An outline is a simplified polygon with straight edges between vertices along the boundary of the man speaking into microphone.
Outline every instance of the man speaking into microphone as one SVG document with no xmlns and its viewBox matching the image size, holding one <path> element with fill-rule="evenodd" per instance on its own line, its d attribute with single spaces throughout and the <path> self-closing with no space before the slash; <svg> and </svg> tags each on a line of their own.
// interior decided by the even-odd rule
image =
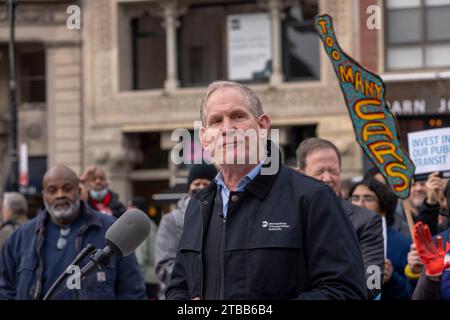
<svg viewBox="0 0 450 320">
<path fill-rule="evenodd" d="M 203 147 L 208 150 L 220 166 L 220 172 L 210 185 L 193 196 L 186 209 L 184 230 L 178 249 L 171 280 L 166 296 L 171 299 L 366 299 L 365 275 L 361 253 L 351 222 L 344 212 L 335 193 L 323 183 L 290 169 L 276 160 L 279 151 L 270 143 L 270 155 L 260 152 L 266 148 L 265 138 L 270 127 L 270 118 L 263 110 L 260 100 L 251 89 L 238 83 L 225 81 L 213 83 L 209 86 L 201 107 L 202 126 L 200 134 Z M 269 163 L 275 169 L 267 171 Z"/>
<path fill-rule="evenodd" d="M 97 212 L 80 199 L 79 179 L 71 169 L 65 166 L 59 165 L 48 170 L 43 179 L 43 198 L 45 207 L 40 210 L 35 218 L 21 227 L 6 241 L 1 253 L 0 266 L 0 299 L 42 299 L 59 275 L 63 273 L 79 253 L 87 244 L 91 244 L 98 248 L 103 248 L 105 244 L 105 234 L 116 219 Z M 109 265 L 105 268 L 96 270 L 80 281 L 80 286 L 68 288 L 64 282 L 61 290 L 54 295 L 54 299 L 145 299 L 145 288 L 143 276 L 140 271 L 134 253 L 124 257 L 113 256 Z"/>
</svg>

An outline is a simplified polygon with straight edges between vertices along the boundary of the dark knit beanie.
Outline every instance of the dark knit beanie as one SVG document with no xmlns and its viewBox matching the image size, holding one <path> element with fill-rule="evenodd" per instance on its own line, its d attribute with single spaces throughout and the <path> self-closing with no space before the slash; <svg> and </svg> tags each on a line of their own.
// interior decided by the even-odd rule
<svg viewBox="0 0 450 320">
<path fill-rule="evenodd" d="M 207 179 L 211 181 L 214 179 L 217 174 L 217 170 L 213 165 L 203 164 L 193 164 L 189 172 L 187 184 L 189 189 L 190 184 L 195 180 L 198 179 Z"/>
</svg>

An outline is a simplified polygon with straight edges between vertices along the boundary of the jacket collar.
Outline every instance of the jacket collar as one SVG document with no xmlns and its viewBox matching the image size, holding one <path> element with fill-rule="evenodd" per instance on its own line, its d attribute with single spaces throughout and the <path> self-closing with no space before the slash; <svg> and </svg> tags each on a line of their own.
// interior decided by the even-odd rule
<svg viewBox="0 0 450 320">
<path fill-rule="evenodd" d="M 215 195 L 217 189 L 217 185 L 215 181 L 213 179 L 212 182 L 205 188 L 201 190 L 192 196 L 194 198 L 195 198 L 201 202 L 208 201 Z"/>
<path fill-rule="evenodd" d="M 271 189 L 282 167 L 281 154 L 280 150 L 269 140 L 268 149 L 268 156 L 262 167 L 263 168 L 270 167 L 272 161 L 274 161 L 270 155 L 273 151 L 278 153 L 278 167 L 276 172 L 272 175 L 262 175 L 260 170 L 257 176 L 246 185 L 245 190 L 249 192 L 259 199 L 264 200 Z M 217 183 L 213 180 L 209 186 L 197 193 L 194 197 L 201 201 L 204 204 L 206 204 L 212 200 L 217 190 Z"/>
<path fill-rule="evenodd" d="M 263 168 L 269 168 L 275 160 L 277 163 L 277 170 L 274 174 L 268 175 L 262 175 L 262 169 L 259 174 L 244 188 L 251 193 L 260 200 L 264 200 L 271 189 L 277 178 L 282 166 L 282 157 L 280 149 L 269 139 L 267 142 L 267 157 L 262 167 Z M 277 154 L 278 158 L 272 156 L 273 154 Z"/>
<path fill-rule="evenodd" d="M 348 216 L 352 216 L 354 212 L 354 208 L 352 204 L 348 201 L 339 196 L 338 198 L 344 211 Z"/>
<path fill-rule="evenodd" d="M 83 223 L 79 230 L 79 234 L 83 233 L 92 226 L 101 227 L 101 223 L 99 217 L 95 215 L 95 210 L 89 206 L 83 201 L 81 201 L 80 208 L 80 213 L 83 218 Z M 45 228 L 45 224 L 49 215 L 49 214 L 45 208 L 46 207 L 42 207 L 39 211 L 36 217 L 37 221 L 36 226 L 35 233 L 43 232 Z"/>
<path fill-rule="evenodd" d="M 261 200 L 264 200 L 267 196 L 273 185 L 274 184 L 277 177 L 281 168 L 281 162 L 278 169 L 275 174 L 271 175 L 262 175 L 261 172 L 244 188 L 251 193 L 257 198 Z"/>
<path fill-rule="evenodd" d="M 27 215 L 22 214 L 20 215 L 14 215 L 11 220 L 14 223 L 23 223 L 28 221 L 28 219 Z"/>
</svg>

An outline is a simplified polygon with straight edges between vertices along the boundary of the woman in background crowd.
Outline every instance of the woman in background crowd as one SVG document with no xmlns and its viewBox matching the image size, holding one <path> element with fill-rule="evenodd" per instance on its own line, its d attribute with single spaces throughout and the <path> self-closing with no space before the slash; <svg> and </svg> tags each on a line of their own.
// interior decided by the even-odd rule
<svg viewBox="0 0 450 320">
<path fill-rule="evenodd" d="M 397 200 L 396 196 L 384 185 L 372 177 L 354 185 L 350 191 L 350 201 L 355 205 L 362 206 L 380 215 L 383 220 L 383 230 L 385 245 L 385 268 L 383 281 L 382 300 L 395 299 L 400 299 L 405 300 L 410 298 L 413 290 L 413 286 L 404 274 L 405 267 L 407 263 L 407 256 L 411 241 L 404 235 L 392 228 Z"/>
</svg>

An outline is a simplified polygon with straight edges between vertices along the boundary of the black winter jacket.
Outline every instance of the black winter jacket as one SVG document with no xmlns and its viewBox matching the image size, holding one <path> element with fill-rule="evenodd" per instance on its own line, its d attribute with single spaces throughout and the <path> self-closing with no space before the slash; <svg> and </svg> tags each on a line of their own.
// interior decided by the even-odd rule
<svg viewBox="0 0 450 320">
<path fill-rule="evenodd" d="M 222 251 L 215 255 L 220 263 L 217 273 L 220 297 L 227 299 L 365 299 L 367 294 L 363 260 L 355 232 L 348 217 L 344 212 L 335 193 L 328 186 L 317 180 L 281 165 L 276 175 L 259 175 L 246 186 L 244 192 L 231 192 L 229 205 L 222 239 L 217 239 Z M 170 284 L 166 295 L 168 299 L 191 299 L 197 297 L 204 298 L 205 280 L 205 265 L 217 265 L 217 263 L 205 263 L 204 257 L 213 255 L 204 252 L 206 235 L 213 208 L 217 189 L 217 185 L 213 182 L 191 199 L 186 211 L 184 230 L 179 246 Z"/>
</svg>

